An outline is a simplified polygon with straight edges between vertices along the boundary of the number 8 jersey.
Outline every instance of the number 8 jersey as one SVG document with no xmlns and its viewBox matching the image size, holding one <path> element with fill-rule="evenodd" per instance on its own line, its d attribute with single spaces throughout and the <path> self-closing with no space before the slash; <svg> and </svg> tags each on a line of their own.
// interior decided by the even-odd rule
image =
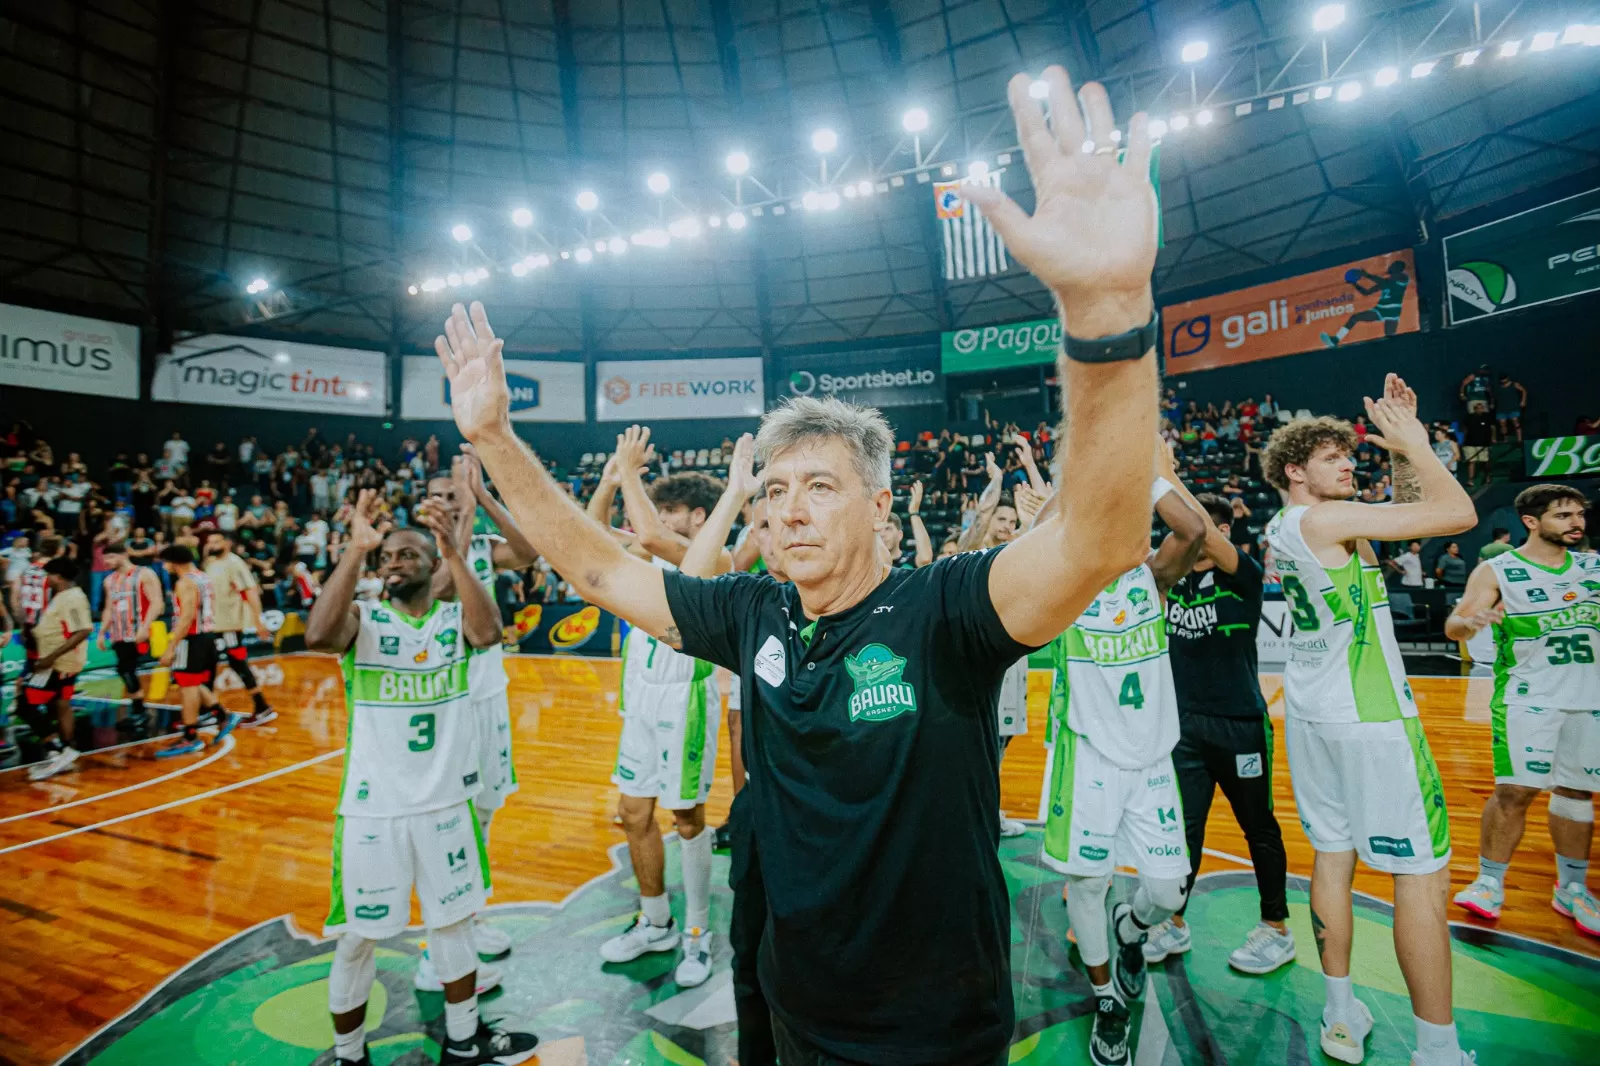
<svg viewBox="0 0 1600 1066">
<path fill-rule="evenodd" d="M 1307 505 L 1283 508 L 1269 523 L 1265 534 L 1273 552 L 1293 626 L 1284 678 L 1285 714 L 1305 721 L 1335 723 L 1377 722 L 1416 717 L 1418 712 L 1404 672 L 1404 664 L 1393 629 L 1387 593 L 1378 566 L 1353 553 L 1347 563 L 1337 568 L 1326 568 L 1311 551 L 1300 532 Z"/>
<path fill-rule="evenodd" d="M 1495 665 L 1495 702 L 1567 710 L 1600 710 L 1600 668 L 1595 655 L 1600 649 L 1600 556 L 1593 552 L 1568 552 L 1565 564 L 1555 571 L 1529 561 L 1513 550 L 1488 560 L 1497 580 L 1505 616 L 1494 628 L 1497 650 Z"/>
<path fill-rule="evenodd" d="M 465 640 L 460 602 L 436 600 L 427 614 L 415 619 L 385 604 L 356 601 L 361 624 L 355 641 L 342 660 L 348 711 L 346 763 L 337 813 L 344 816 L 392 818 L 445 808 L 473 797 L 480 789 L 477 744 L 478 729 L 469 696 L 468 662 L 473 652 Z"/>
</svg>

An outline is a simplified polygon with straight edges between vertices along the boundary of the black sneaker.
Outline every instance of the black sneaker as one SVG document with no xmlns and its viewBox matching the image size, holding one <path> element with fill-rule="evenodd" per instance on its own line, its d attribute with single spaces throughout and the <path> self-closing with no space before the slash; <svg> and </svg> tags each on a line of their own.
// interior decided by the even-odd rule
<svg viewBox="0 0 1600 1066">
<path fill-rule="evenodd" d="M 359 1060 L 349 1060 L 335 1057 L 334 1061 L 334 1066 L 372 1066 L 369 1049 L 364 1046 L 363 1053 L 363 1057 Z"/>
<path fill-rule="evenodd" d="M 1146 961 L 1142 950 L 1147 934 L 1141 930 L 1137 940 L 1131 943 L 1125 943 L 1118 932 L 1123 914 L 1131 915 L 1131 904 L 1119 902 L 1113 910 L 1111 919 L 1112 959 L 1112 976 L 1118 990 L 1126 1001 L 1131 1001 L 1140 997 L 1145 989 L 1146 979 Z"/>
<path fill-rule="evenodd" d="M 1097 1012 L 1094 1019 L 1090 1039 L 1090 1061 L 1096 1066 L 1126 1066 L 1130 1061 L 1128 1043 L 1130 1027 L 1130 1010 L 1116 996 L 1108 995 L 1097 998 Z"/>
<path fill-rule="evenodd" d="M 447 1039 L 441 1049 L 439 1063 L 443 1066 L 513 1066 L 534 1057 L 538 1039 L 534 1034 L 500 1030 L 491 1027 L 480 1017 L 478 1029 L 472 1038 L 459 1041 Z"/>
</svg>

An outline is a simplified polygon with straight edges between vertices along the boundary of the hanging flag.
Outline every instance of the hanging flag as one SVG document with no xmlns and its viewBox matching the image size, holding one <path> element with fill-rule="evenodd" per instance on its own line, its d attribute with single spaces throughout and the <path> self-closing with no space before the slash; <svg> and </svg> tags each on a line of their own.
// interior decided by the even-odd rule
<svg viewBox="0 0 1600 1066">
<path fill-rule="evenodd" d="M 942 223 L 944 243 L 944 277 L 949 280 L 959 280 L 1002 273 L 1010 267 L 1004 243 L 977 206 L 963 199 L 958 192 L 961 182 L 942 182 L 934 184 L 936 218 Z M 1004 167 L 967 181 L 999 188 Z"/>
</svg>

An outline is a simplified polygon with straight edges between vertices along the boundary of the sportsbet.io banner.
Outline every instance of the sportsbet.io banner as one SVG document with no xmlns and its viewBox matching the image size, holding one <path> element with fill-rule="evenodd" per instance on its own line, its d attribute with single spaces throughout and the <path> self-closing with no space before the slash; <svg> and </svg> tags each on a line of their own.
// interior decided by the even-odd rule
<svg viewBox="0 0 1600 1066">
<path fill-rule="evenodd" d="M 1600 189 L 1594 190 L 1443 238 L 1450 325 L 1600 290 Z"/>
<path fill-rule="evenodd" d="M 1600 435 L 1543 438 L 1524 442 L 1525 469 L 1530 478 L 1541 479 L 1600 474 Z"/>
<path fill-rule="evenodd" d="M 1375 340 L 1420 330 L 1413 252 L 1404 250 L 1215 296 L 1163 307 L 1161 312 L 1167 374 L 1180 374 Z"/>
<path fill-rule="evenodd" d="M 824 397 L 831 396 L 850 402 L 878 408 L 924 404 L 942 404 L 945 399 L 944 383 L 938 367 L 938 358 L 930 347 L 898 347 L 871 351 L 854 351 L 787 357 L 780 363 L 785 377 L 777 389 L 777 399 L 804 396 Z"/>
</svg>

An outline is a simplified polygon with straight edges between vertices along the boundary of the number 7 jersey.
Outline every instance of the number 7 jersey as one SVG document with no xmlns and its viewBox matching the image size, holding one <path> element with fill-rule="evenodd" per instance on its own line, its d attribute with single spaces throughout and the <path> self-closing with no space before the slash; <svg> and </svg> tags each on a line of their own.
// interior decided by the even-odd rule
<svg viewBox="0 0 1600 1066">
<path fill-rule="evenodd" d="M 1065 722 L 1065 727 L 1088 740 L 1110 762 L 1125 769 L 1143 769 L 1170 754 L 1179 738 L 1179 722 L 1160 594 L 1149 566 L 1143 563 L 1105 588 L 1053 645 L 1052 653 L 1057 673 L 1056 689 L 1052 694 L 1051 718 Z"/>
<path fill-rule="evenodd" d="M 477 749 L 478 728 L 469 695 L 468 662 L 473 653 L 465 640 L 460 602 L 437 600 L 427 614 L 415 619 L 384 603 L 355 602 L 360 618 L 359 634 L 341 662 L 346 684 L 348 718 L 345 766 L 338 811 L 343 816 L 392 818 L 445 808 L 469 799 L 481 789 Z"/>
<path fill-rule="evenodd" d="M 1595 656 L 1600 649 L 1600 556 L 1593 552 L 1568 552 L 1564 566 L 1553 570 L 1530 561 L 1514 550 L 1488 560 L 1498 584 L 1505 617 L 1493 627 L 1497 650 L 1495 665 L 1495 702 L 1562 710 L 1600 710 L 1600 667 Z"/>
</svg>

